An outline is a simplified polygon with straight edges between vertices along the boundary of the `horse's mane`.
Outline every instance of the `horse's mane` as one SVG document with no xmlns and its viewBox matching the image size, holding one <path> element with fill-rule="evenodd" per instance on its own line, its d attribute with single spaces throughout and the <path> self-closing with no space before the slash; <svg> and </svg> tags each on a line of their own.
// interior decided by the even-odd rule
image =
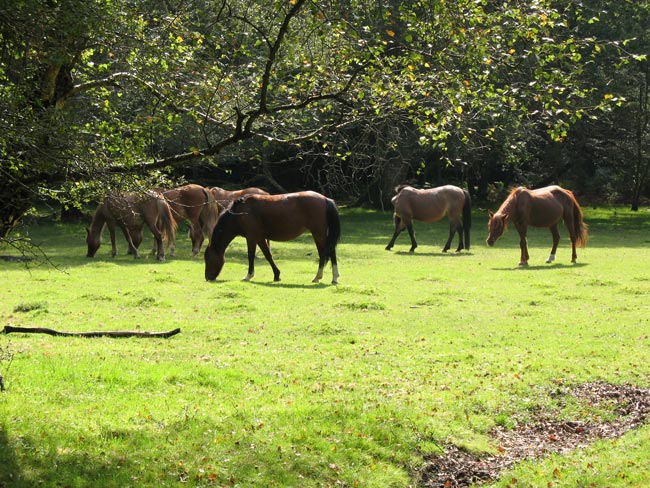
<svg viewBox="0 0 650 488">
<path fill-rule="evenodd" d="M 508 196 L 501 205 L 495 214 L 496 215 L 501 215 L 505 218 L 506 222 L 509 221 L 512 216 L 517 199 L 518 194 L 523 190 L 526 190 L 526 188 L 521 186 L 513 188 Z"/>
<path fill-rule="evenodd" d="M 405 184 L 400 184 L 394 188 L 395 194 L 399 194 L 403 189 L 407 187 L 411 187 L 411 185 Z"/>
</svg>

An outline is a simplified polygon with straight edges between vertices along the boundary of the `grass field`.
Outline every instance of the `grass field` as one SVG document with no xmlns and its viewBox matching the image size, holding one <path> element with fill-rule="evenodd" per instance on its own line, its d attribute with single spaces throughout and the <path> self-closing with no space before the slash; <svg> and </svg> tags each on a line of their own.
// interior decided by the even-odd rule
<svg viewBox="0 0 650 488">
<path fill-rule="evenodd" d="M 329 285 L 329 265 L 322 285 L 310 283 L 316 271 L 316 251 L 308 235 L 294 242 L 272 244 L 283 282 L 273 284 L 271 268 L 259 257 L 253 282 L 240 281 L 246 273 L 245 242 L 237 238 L 226 253 L 226 265 L 217 283 L 204 282 L 202 258 L 190 259 L 190 241 L 179 231 L 177 255 L 164 263 L 128 258 L 123 238 L 118 243 L 121 254 L 111 260 L 107 234 L 95 260 L 85 258 L 84 226 L 38 221 L 25 229 L 55 265 L 0 261 L 0 326 L 46 327 L 67 331 L 166 331 L 180 326 L 182 333 L 168 339 L 74 338 L 27 334 L 0 335 L 0 369 L 8 389 L 0 395 L 0 487 L 256 486 L 301 487 L 393 487 L 426 486 L 420 472 L 427 458 L 453 444 L 468 452 L 498 454 L 500 448 L 490 434 L 496 426 L 512 429 L 544 410 L 560 418 L 590 420 L 611 417 L 611 409 L 587 405 L 557 393 L 574 385 L 596 381 L 650 387 L 650 211 L 584 208 L 591 235 L 587 249 L 578 249 L 578 264 L 570 265 L 570 249 L 565 228 L 555 264 L 545 265 L 551 242 L 548 230 L 530 230 L 530 267 L 519 270 L 518 235 L 510 228 L 493 249 L 485 246 L 487 216 L 475 212 L 471 252 L 442 254 L 448 224 L 416 225 L 419 249 L 411 256 L 407 234 L 400 237 L 391 253 L 383 250 L 393 231 L 390 213 L 342 208 L 343 235 L 339 250 L 340 285 Z M 488 486 L 650 486 L 650 425 L 613 440 L 602 440 L 580 450 L 521 463 Z"/>
</svg>

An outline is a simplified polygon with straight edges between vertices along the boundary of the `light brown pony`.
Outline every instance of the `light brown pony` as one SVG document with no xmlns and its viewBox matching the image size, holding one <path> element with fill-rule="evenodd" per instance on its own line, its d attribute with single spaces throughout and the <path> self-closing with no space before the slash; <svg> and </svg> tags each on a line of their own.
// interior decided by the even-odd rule
<svg viewBox="0 0 650 488">
<path fill-rule="evenodd" d="M 267 240 L 286 241 L 295 239 L 308 230 L 312 233 L 319 255 L 319 265 L 317 273 L 313 281 L 318 282 L 322 279 L 324 267 L 329 259 L 332 264 L 332 283 L 336 284 L 339 276 L 336 253 L 336 247 L 340 237 L 340 218 L 334 201 L 316 192 L 307 191 L 303 192 L 276 195 L 265 195 L 251 194 L 238 199 L 220 215 L 205 253 L 205 278 L 209 281 L 215 280 L 222 270 L 225 260 L 225 252 L 228 246 L 236 236 L 246 237 L 247 243 L 249 268 L 244 280 L 249 281 L 254 275 L 255 250 L 258 245 L 273 270 L 275 281 L 280 281 L 280 271 L 274 263 Z"/>
<path fill-rule="evenodd" d="M 201 221 L 201 215 L 204 211 L 209 212 L 211 206 L 216 205 L 215 201 L 210 191 L 202 186 L 197 184 L 189 184 L 177 188 L 165 190 L 158 190 L 165 198 L 171 208 L 173 217 L 176 222 L 187 220 L 190 224 L 189 236 L 192 242 L 192 251 L 191 255 L 194 256 L 199 253 L 204 239 L 204 234 Z M 170 242 L 170 255 L 174 255 L 174 246 Z"/>
<path fill-rule="evenodd" d="M 470 248 L 471 210 L 471 200 L 468 192 L 458 187 L 449 185 L 428 189 L 417 189 L 407 185 L 400 185 L 395 189 L 397 194 L 391 200 L 394 207 L 394 216 L 395 230 L 392 238 L 385 249 L 390 251 L 401 232 L 407 228 L 411 241 L 411 248 L 409 252 L 413 253 L 417 246 L 413 226 L 413 220 L 429 223 L 437 222 L 447 215 L 450 223 L 449 236 L 442 252 L 448 252 L 454 236 L 457 231 L 459 238 L 459 244 L 455 252 Z"/>
<path fill-rule="evenodd" d="M 555 255 L 560 238 L 558 227 L 558 222 L 562 219 L 569 233 L 572 245 L 572 257 L 571 262 L 575 263 L 577 258 L 576 247 L 586 247 L 588 235 L 587 225 L 583 222 L 583 212 L 572 192 L 559 186 L 550 186 L 534 190 L 530 190 L 524 187 L 514 188 L 495 214 L 490 213 L 489 230 L 487 241 L 488 246 L 493 246 L 497 239 L 502 235 L 511 220 L 514 224 L 520 236 L 521 256 L 519 266 L 527 266 L 529 258 L 526 236 L 528 226 L 549 228 L 553 238 L 553 246 L 546 263 L 552 263 L 555 259 Z"/>
<path fill-rule="evenodd" d="M 236 200 L 242 196 L 250 194 L 269 195 L 269 193 L 257 187 L 251 187 L 238 190 L 228 190 L 218 187 L 211 187 L 209 191 L 216 205 L 210 205 L 205 207 L 200 217 L 201 226 L 206 236 L 211 236 L 218 219 L 218 216 Z"/>
<path fill-rule="evenodd" d="M 142 240 L 142 228 L 146 224 L 151 231 L 156 242 L 158 261 L 164 261 L 165 257 L 163 242 L 163 238 L 173 243 L 175 238 L 176 224 L 169 206 L 163 197 L 156 192 L 149 191 L 142 193 L 123 193 L 108 195 L 104 201 L 98 205 L 87 233 L 86 240 L 88 246 L 87 257 L 94 257 L 101 244 L 101 234 L 105 225 L 109 228 L 112 247 L 111 257 L 117 255 L 117 248 L 115 240 L 115 225 L 119 226 L 122 230 L 129 246 L 129 253 L 139 258 L 138 248 Z"/>
</svg>

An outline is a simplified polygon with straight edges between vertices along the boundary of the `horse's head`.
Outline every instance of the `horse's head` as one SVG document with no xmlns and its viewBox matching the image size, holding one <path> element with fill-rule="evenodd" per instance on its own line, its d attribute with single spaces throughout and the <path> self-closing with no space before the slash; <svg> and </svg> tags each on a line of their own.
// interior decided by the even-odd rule
<svg viewBox="0 0 650 488">
<path fill-rule="evenodd" d="M 220 273 L 225 263 L 225 253 L 217 251 L 217 249 L 211 244 L 206 249 L 204 254 L 205 268 L 205 277 L 206 281 L 214 281 Z"/>
<path fill-rule="evenodd" d="M 87 257 L 90 258 L 94 257 L 96 253 L 100 246 L 100 235 L 102 234 L 92 232 L 88 229 L 86 229 L 87 236 L 86 237 L 86 241 L 88 248 L 87 253 Z"/>
<path fill-rule="evenodd" d="M 498 239 L 502 235 L 506 228 L 507 224 L 506 217 L 503 215 L 498 213 L 496 214 L 489 212 L 490 221 L 488 225 L 489 233 L 486 241 L 489 246 L 493 246 Z"/>
</svg>

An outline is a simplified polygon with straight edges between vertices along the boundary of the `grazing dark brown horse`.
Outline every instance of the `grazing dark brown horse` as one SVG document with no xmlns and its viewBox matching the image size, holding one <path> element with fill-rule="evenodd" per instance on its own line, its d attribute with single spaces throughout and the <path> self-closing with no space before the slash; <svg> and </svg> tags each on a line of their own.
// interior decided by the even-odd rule
<svg viewBox="0 0 650 488">
<path fill-rule="evenodd" d="M 385 249 L 390 250 L 401 232 L 407 228 L 411 241 L 411 248 L 409 252 L 413 253 L 417 246 L 413 226 L 413 220 L 429 223 L 437 222 L 447 215 L 450 223 L 449 236 L 442 252 L 446 252 L 450 249 L 453 238 L 457 231 L 459 238 L 459 244 L 455 252 L 470 248 L 471 210 L 471 200 L 468 192 L 458 187 L 449 185 L 428 189 L 417 189 L 407 185 L 401 185 L 396 188 L 396 194 L 391 201 L 394 207 L 394 216 L 395 230 L 392 238 Z"/>
<path fill-rule="evenodd" d="M 165 257 L 164 253 L 163 238 L 173 243 L 175 238 L 176 225 L 170 207 L 162 196 L 155 192 L 148 191 L 143 193 L 123 193 L 110 195 L 97 207 L 90 227 L 87 231 L 86 241 L 88 246 L 87 257 L 94 257 L 101 243 L 101 234 L 105 224 L 108 228 L 110 233 L 112 248 L 111 256 L 116 256 L 117 248 L 115 240 L 115 226 L 117 225 L 121 228 L 128 243 L 130 253 L 139 258 L 138 248 L 142 240 L 142 228 L 146 224 L 151 231 L 156 242 L 158 261 L 164 261 Z"/>
<path fill-rule="evenodd" d="M 246 237 L 247 243 L 249 268 L 244 280 L 249 281 L 254 275 L 254 265 L 256 245 L 260 248 L 273 270 L 275 282 L 280 280 L 280 271 L 274 263 L 267 241 L 287 241 L 295 239 L 308 230 L 312 233 L 319 255 L 319 265 L 317 273 L 313 281 L 318 282 L 322 279 L 324 267 L 329 259 L 332 264 L 332 283 L 336 284 L 339 276 L 336 253 L 336 247 L 340 237 L 340 218 L 334 201 L 316 192 L 307 191 L 303 192 L 275 195 L 247 195 L 233 202 L 230 208 L 220 215 L 205 253 L 205 278 L 210 281 L 215 280 L 223 268 L 226 248 L 236 236 Z"/>
<path fill-rule="evenodd" d="M 190 224 L 190 229 L 189 236 L 192 242 L 192 251 L 191 255 L 194 256 L 199 253 L 204 239 L 204 234 L 200 217 L 204 210 L 208 211 L 211 206 L 216 205 L 211 192 L 202 186 L 197 184 L 189 184 L 177 188 L 165 190 L 157 190 L 164 196 L 171 208 L 173 217 L 176 222 L 187 220 Z M 174 248 L 170 243 L 170 254 L 174 255 Z"/>
<path fill-rule="evenodd" d="M 528 226 L 549 228 L 553 238 L 553 246 L 546 263 L 552 263 L 555 259 L 555 255 L 560 238 L 558 227 L 558 222 L 562 219 L 569 233 L 572 245 L 572 257 L 571 262 L 575 263 L 577 258 L 576 247 L 586 247 L 588 233 L 587 226 L 583 220 L 583 212 L 572 192 L 559 186 L 551 186 L 533 190 L 522 187 L 514 188 L 495 214 L 490 213 L 489 232 L 486 243 L 491 247 L 502 234 L 511 220 L 514 224 L 520 236 L 521 256 L 519 266 L 527 266 L 529 258 L 526 236 Z"/>
</svg>

